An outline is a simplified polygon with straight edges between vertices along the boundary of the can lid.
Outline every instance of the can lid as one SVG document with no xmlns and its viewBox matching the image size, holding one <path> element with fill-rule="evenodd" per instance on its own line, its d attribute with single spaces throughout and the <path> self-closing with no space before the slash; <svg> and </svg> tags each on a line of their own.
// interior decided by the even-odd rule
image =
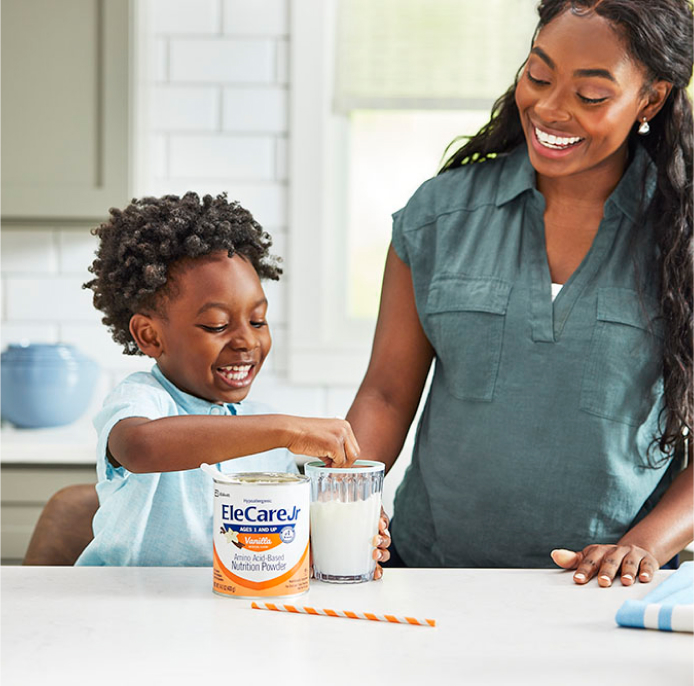
<svg viewBox="0 0 694 686">
<path fill-rule="evenodd" d="M 308 481 L 308 477 L 297 474 L 290 473 L 270 472 L 256 472 L 226 473 L 204 469 L 217 483 L 234 484 L 278 485 L 304 483 Z"/>
<path fill-rule="evenodd" d="M 307 481 L 307 477 L 298 474 L 270 472 L 249 472 L 247 473 L 242 473 L 226 474 L 232 483 L 246 483 L 272 485 L 281 484 L 290 484 L 301 483 Z"/>
<path fill-rule="evenodd" d="M 386 465 L 382 462 L 367 460 L 356 460 L 352 466 L 340 468 L 327 466 L 321 461 L 314 461 L 306 463 L 304 468 L 306 473 L 325 473 L 356 474 L 371 473 L 384 471 Z"/>
</svg>

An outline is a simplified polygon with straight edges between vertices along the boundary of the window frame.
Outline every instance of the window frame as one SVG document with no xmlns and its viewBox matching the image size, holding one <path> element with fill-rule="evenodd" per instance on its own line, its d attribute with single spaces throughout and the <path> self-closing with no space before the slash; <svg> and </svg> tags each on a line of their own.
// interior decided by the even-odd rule
<svg viewBox="0 0 694 686">
<path fill-rule="evenodd" d="M 332 104 L 334 75 L 334 20 L 337 7 L 335 0 L 296 0 L 292 3 L 290 20 L 289 189 L 289 237 L 286 275 L 289 291 L 288 373 L 290 381 L 297 383 L 355 386 L 361 381 L 367 366 L 376 321 L 346 318 L 347 291 L 340 286 L 346 281 L 346 263 L 339 257 L 346 248 L 346 211 L 348 174 L 347 155 L 349 127 L 347 116 L 334 113 Z"/>
<path fill-rule="evenodd" d="M 367 369 L 377 319 L 349 318 L 347 278 L 349 263 L 344 257 L 348 249 L 349 167 L 350 120 L 348 114 L 336 112 L 334 106 L 336 43 L 335 23 L 338 10 L 338 0 L 293 0 L 290 15 L 290 77 L 288 163 L 289 176 L 288 215 L 289 234 L 286 279 L 288 286 L 288 327 L 287 364 L 289 380 L 294 383 L 357 386 Z M 454 109 L 490 111 L 494 101 L 483 99 L 460 99 Z M 431 109 L 451 109 L 441 103 Z"/>
</svg>

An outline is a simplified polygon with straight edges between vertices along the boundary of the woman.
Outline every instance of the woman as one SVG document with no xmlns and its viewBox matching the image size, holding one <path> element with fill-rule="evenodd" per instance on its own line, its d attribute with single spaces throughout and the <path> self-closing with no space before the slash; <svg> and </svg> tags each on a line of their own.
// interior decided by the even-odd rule
<svg viewBox="0 0 694 686">
<path fill-rule="evenodd" d="M 692 428 L 692 109 L 685 90 L 692 73 L 692 7 L 689 0 L 544 0 L 539 7 L 540 21 L 530 53 L 513 86 L 496 104 L 491 121 L 446 162 L 440 174 L 423 185 L 394 219 L 393 237 L 386 264 L 380 311 L 369 368 L 348 416 L 360 444 L 390 468 L 399 454 L 434 359 L 434 375 L 418 429 L 412 462 L 398 491 L 392 524 L 393 558 L 408 566 L 544 567 L 555 563 L 575 570 L 574 581 L 584 584 L 597 575 L 599 584 L 646 582 L 692 539 L 692 465 L 685 467 L 685 436 Z"/>
</svg>

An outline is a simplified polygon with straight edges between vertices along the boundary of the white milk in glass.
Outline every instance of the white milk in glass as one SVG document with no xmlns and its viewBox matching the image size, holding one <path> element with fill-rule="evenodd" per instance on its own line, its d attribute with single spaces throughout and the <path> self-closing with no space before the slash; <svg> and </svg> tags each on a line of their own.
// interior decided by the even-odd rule
<svg viewBox="0 0 694 686">
<path fill-rule="evenodd" d="M 328 501 L 312 503 L 310 513 L 311 535 L 314 566 L 324 574 L 341 577 L 356 576 L 372 574 L 375 568 L 373 538 L 378 532 L 378 523 L 381 505 L 381 493 L 374 493 L 366 499 L 352 502 Z"/>
<path fill-rule="evenodd" d="M 375 567 L 373 539 L 378 532 L 384 472 L 384 463 L 362 460 L 357 460 L 351 468 L 337 468 L 327 467 L 321 462 L 311 462 L 306 465 L 306 474 L 311 481 L 310 534 L 315 579 L 336 583 L 356 583 L 372 580 Z"/>
</svg>

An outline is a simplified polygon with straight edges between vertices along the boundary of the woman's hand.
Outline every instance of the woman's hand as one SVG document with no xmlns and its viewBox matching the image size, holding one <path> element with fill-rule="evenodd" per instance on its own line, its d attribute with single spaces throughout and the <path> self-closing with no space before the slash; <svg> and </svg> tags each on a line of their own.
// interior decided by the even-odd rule
<svg viewBox="0 0 694 686">
<path fill-rule="evenodd" d="M 607 545 L 596 544 L 585 547 L 582 551 L 576 552 L 564 549 L 556 549 L 551 552 L 551 557 L 556 564 L 565 569 L 576 569 L 573 577 L 575 584 L 585 584 L 597 575 L 599 585 L 603 587 L 610 587 L 618 574 L 622 584 L 628 586 L 634 584 L 637 578 L 644 583 L 650 582 L 660 566 L 655 558 L 649 551 L 634 545 Z"/>
<path fill-rule="evenodd" d="M 388 529 L 389 519 L 382 507 L 379 522 L 379 533 L 374 537 L 373 542 L 375 549 L 373 553 L 373 557 L 377 562 L 374 573 L 374 580 L 380 579 L 383 574 L 383 570 L 378 562 L 386 562 L 390 557 L 390 552 L 388 551 L 391 541 L 390 535 Z"/>
</svg>

